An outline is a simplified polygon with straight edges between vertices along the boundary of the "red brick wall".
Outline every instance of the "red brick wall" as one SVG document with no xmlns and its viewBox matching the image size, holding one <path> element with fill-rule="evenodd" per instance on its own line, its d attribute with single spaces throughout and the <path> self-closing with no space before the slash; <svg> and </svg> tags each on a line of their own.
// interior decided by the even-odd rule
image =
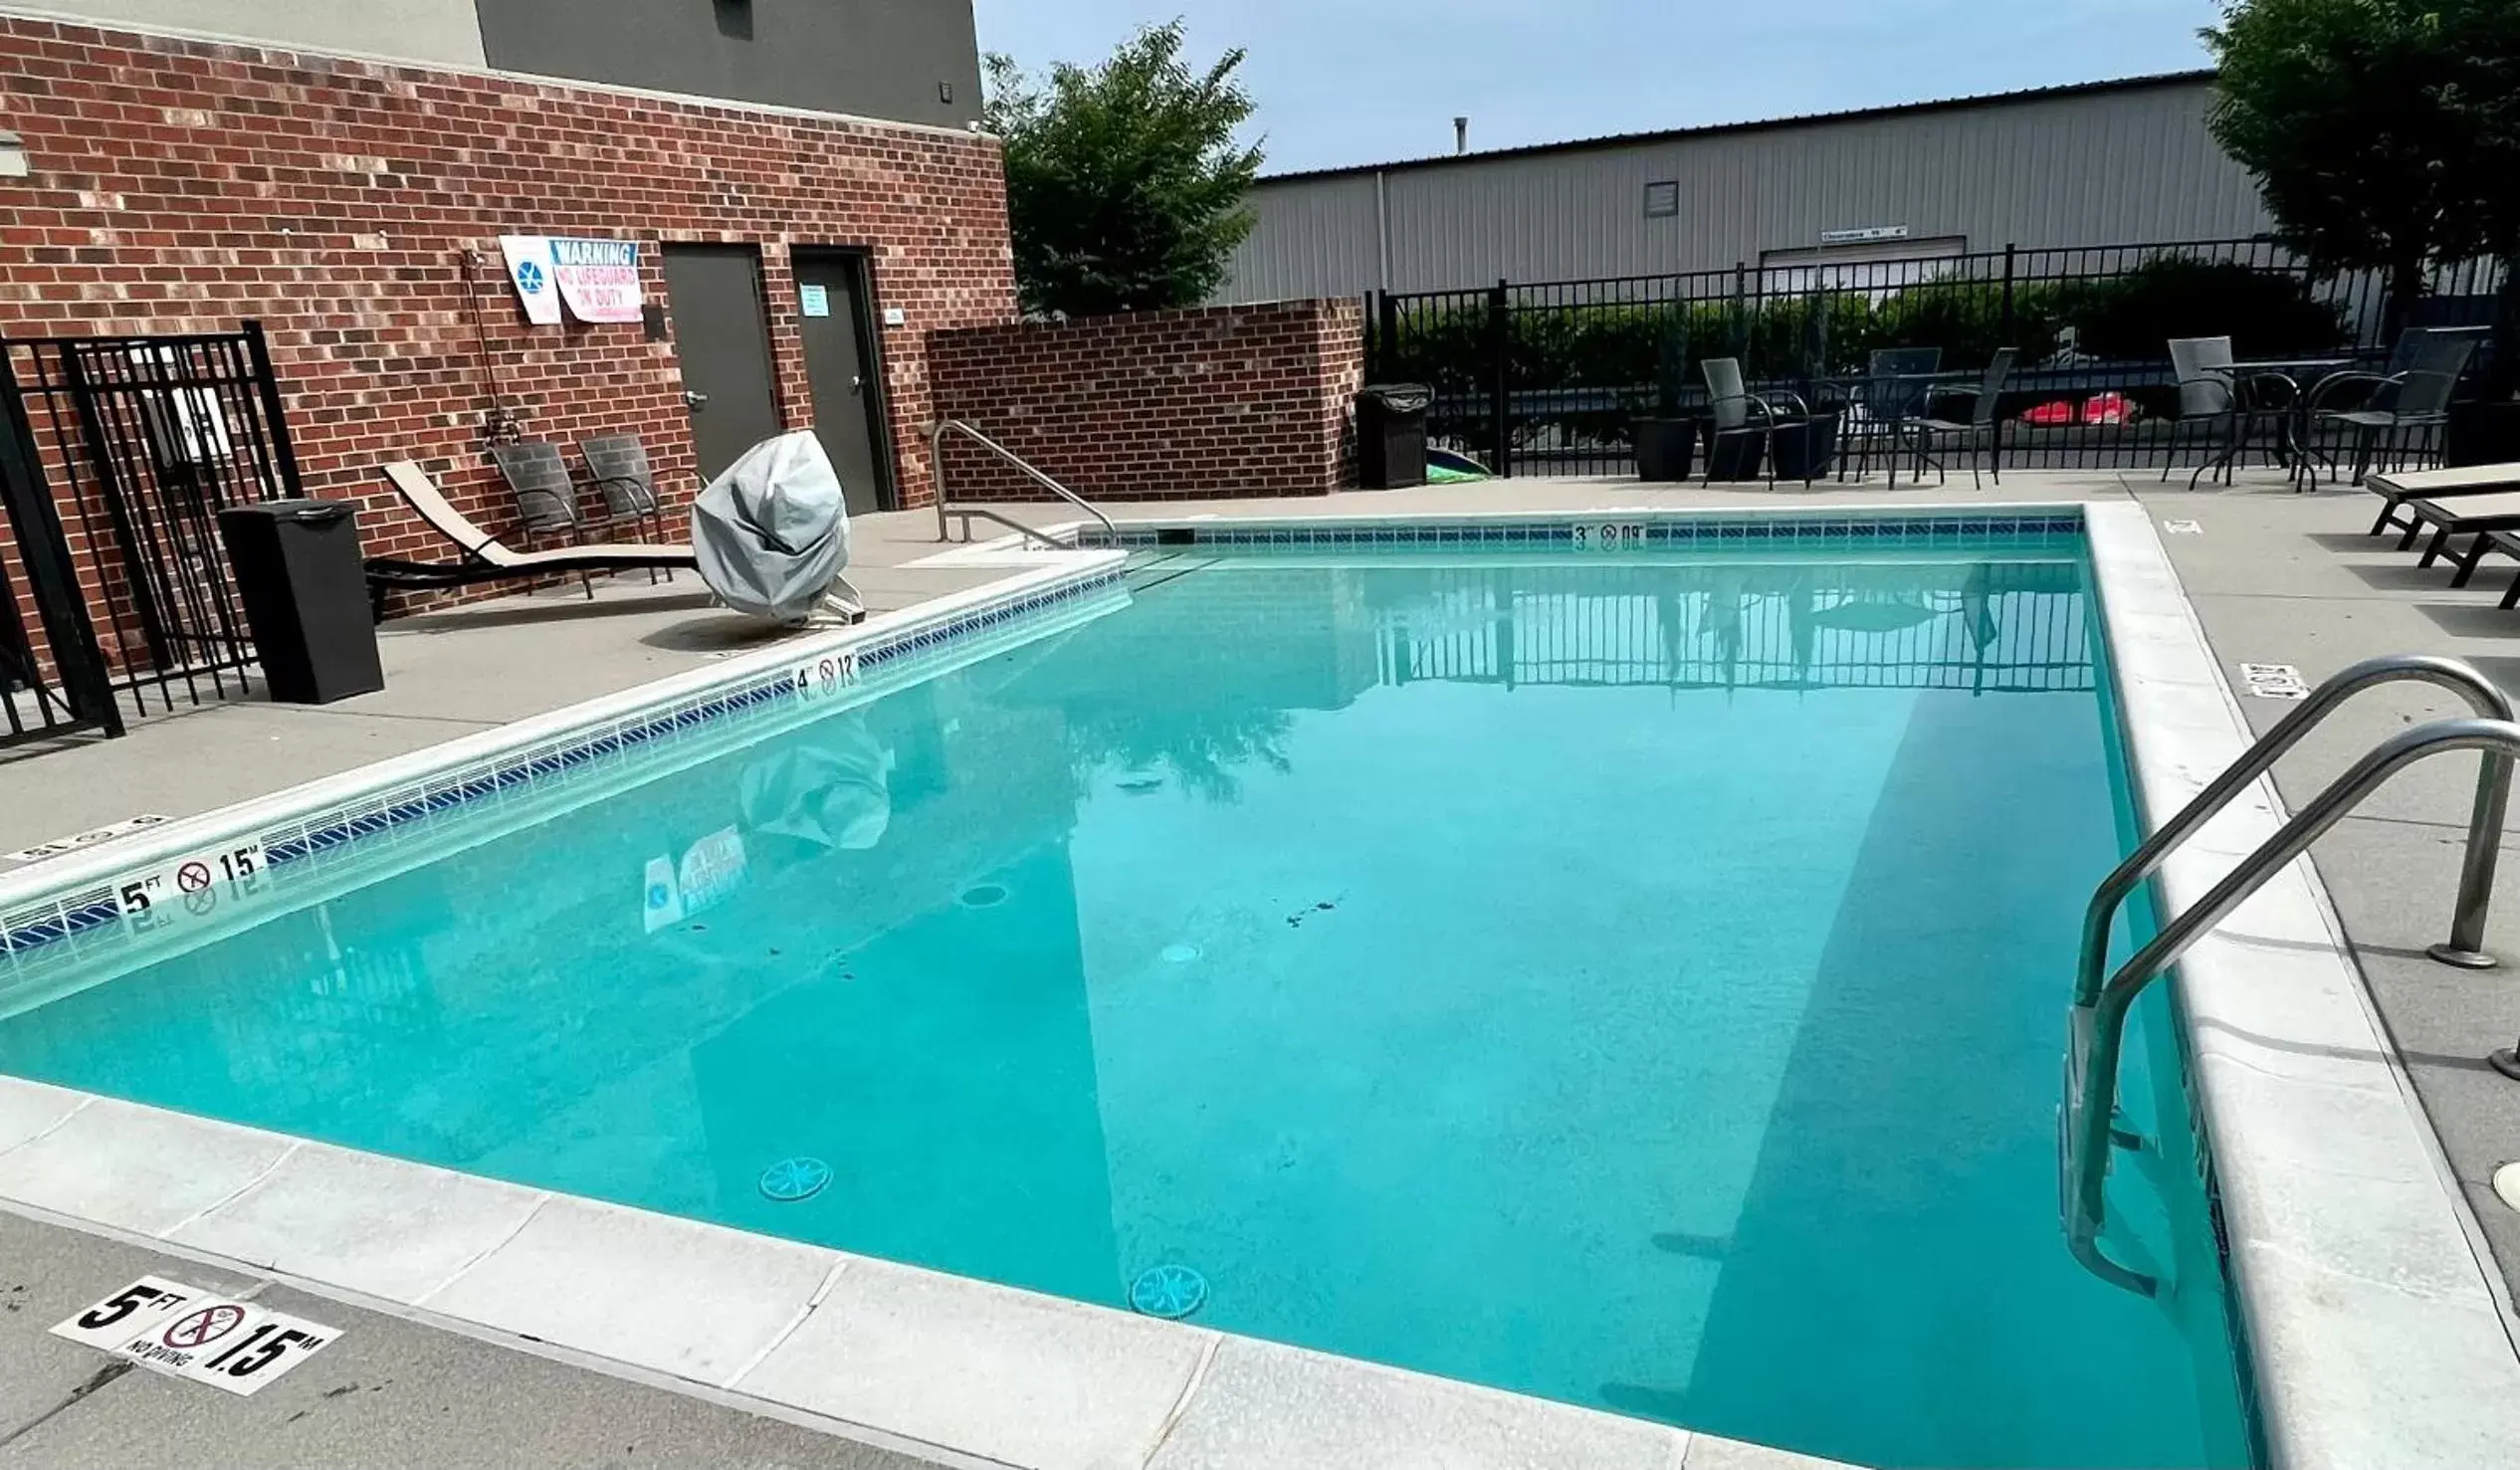
<svg viewBox="0 0 2520 1470">
<path fill-rule="evenodd" d="M 969 422 L 1089 499 L 1130 500 L 1325 494 L 1354 482 L 1351 401 L 1364 380 L 1363 308 L 1355 301 L 1302 301 L 942 330 L 930 335 L 929 362 L 939 409 Z M 965 442 L 947 441 L 947 490 L 954 499 L 1035 499 L 1041 493 L 1008 466 Z"/>
<path fill-rule="evenodd" d="M 905 310 L 907 326 L 879 328 L 903 504 L 928 502 L 929 329 L 1011 320 L 1014 302 L 1000 154 L 994 139 L 933 130 L 92 29 L 25 19 L 0 19 L 0 123 L 23 137 L 33 175 L 0 179 L 0 330 L 12 335 L 232 329 L 246 316 L 266 323 L 309 491 L 361 499 L 369 553 L 439 558 L 449 550 L 383 490 L 374 465 L 404 456 L 428 461 L 459 506 L 496 530 L 516 525 L 509 497 L 483 451 L 493 373 L 528 436 L 571 447 L 586 434 L 633 430 L 646 439 L 664 487 L 688 498 L 693 458 L 674 345 L 644 341 L 640 325 L 526 326 L 496 253 L 503 232 L 636 238 L 649 302 L 665 303 L 661 241 L 744 242 L 760 247 L 781 419 L 792 428 L 812 423 L 788 254 L 791 244 L 869 246 L 878 307 Z M 486 252 L 468 285 L 465 251 Z"/>
</svg>

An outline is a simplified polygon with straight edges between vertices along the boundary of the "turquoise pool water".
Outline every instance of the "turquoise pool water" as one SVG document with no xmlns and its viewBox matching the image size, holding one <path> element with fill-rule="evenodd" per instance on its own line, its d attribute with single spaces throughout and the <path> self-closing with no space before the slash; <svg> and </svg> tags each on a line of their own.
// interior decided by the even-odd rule
<svg viewBox="0 0 2520 1470">
<path fill-rule="evenodd" d="M 2128 1121 L 2156 1143 L 2119 1174 L 2113 1206 L 2175 1289 L 2145 1302 L 2082 1274 L 2057 1229 L 2054 1136 L 2059 1050 L 2080 907 L 2125 840 L 2097 646 L 2077 551 L 1995 541 L 1961 552 L 1801 556 L 1779 550 L 1588 558 L 1527 554 L 1145 558 L 1127 604 L 1093 621 L 753 742 L 0 1021 L 0 1071 L 1117 1306 L 1151 1267 L 1187 1266 L 1208 1285 L 1195 1323 L 1883 1466 L 2223 1466 L 2248 1457 L 2211 1240 L 2159 1013 L 2137 1036 Z M 764 1196 L 763 1170 L 799 1155 L 828 1162 L 830 1185 L 794 1203 Z"/>
</svg>

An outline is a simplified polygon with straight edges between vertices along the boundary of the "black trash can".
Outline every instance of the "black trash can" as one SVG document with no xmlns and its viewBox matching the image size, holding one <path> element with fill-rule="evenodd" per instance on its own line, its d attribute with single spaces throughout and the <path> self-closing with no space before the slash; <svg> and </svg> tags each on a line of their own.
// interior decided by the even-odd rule
<svg viewBox="0 0 2520 1470">
<path fill-rule="evenodd" d="M 222 536 L 271 696 L 277 702 L 322 705 L 384 687 L 352 504 L 313 500 L 285 500 L 228 509 L 219 514 Z"/>
<path fill-rule="evenodd" d="M 1430 387 L 1416 384 L 1368 385 L 1357 398 L 1358 449 L 1360 486 L 1366 489 L 1387 489 L 1420 486 L 1426 484 L 1426 417 L 1432 394 Z"/>
</svg>

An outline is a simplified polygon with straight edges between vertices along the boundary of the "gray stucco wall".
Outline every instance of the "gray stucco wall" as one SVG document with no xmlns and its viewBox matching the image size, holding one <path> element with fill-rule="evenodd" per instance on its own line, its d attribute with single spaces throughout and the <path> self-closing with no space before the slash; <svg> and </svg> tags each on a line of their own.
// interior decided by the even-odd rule
<svg viewBox="0 0 2520 1470">
<path fill-rule="evenodd" d="M 202 33 L 317 52 L 368 54 L 402 60 L 479 68 L 486 60 L 473 0 L 43 0 L 36 4 L 8 9 L 87 19 L 105 26 L 136 25 L 144 28 Z"/>
<path fill-rule="evenodd" d="M 956 127 L 979 117 L 978 50 L 969 0 L 478 0 L 480 27 L 489 65 L 505 70 Z M 942 101 L 940 83 L 951 86 L 952 102 Z"/>
<path fill-rule="evenodd" d="M 1502 279 L 1529 282 L 1725 269 L 1775 250 L 1817 247 L 1823 231 L 1906 225 L 1913 240 L 1962 238 L 1971 251 L 2242 237 L 2270 227 L 2253 182 L 2205 132 L 2210 82 L 2202 80 L 1546 152 L 1392 167 L 1381 175 L 1391 291 L 1485 288 Z M 1220 303 L 1359 294 L 1383 285 L 1375 174 L 1367 172 L 1262 181 L 1252 196 L 1259 226 L 1236 254 Z M 1647 219 L 1643 192 L 1650 181 L 1678 183 L 1677 216 Z"/>
</svg>

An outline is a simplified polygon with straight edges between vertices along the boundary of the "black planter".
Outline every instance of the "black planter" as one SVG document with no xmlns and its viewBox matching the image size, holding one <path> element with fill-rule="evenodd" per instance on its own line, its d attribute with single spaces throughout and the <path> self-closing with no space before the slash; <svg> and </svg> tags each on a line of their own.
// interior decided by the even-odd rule
<svg viewBox="0 0 2520 1470">
<path fill-rule="evenodd" d="M 2443 440 L 2444 464 L 2454 467 L 2520 462 L 2520 402 L 2508 400 L 2451 404 Z"/>
<path fill-rule="evenodd" d="M 1826 477 L 1833 466 L 1838 434 L 1838 415 L 1819 414 L 1807 420 L 1781 425 L 1774 432 L 1772 454 L 1777 480 L 1812 481 Z"/>
<path fill-rule="evenodd" d="M 1639 479 L 1648 482 L 1686 482 L 1693 476 L 1695 445 L 1700 423 L 1694 419 L 1669 417 L 1639 418 L 1633 422 Z"/>
</svg>

